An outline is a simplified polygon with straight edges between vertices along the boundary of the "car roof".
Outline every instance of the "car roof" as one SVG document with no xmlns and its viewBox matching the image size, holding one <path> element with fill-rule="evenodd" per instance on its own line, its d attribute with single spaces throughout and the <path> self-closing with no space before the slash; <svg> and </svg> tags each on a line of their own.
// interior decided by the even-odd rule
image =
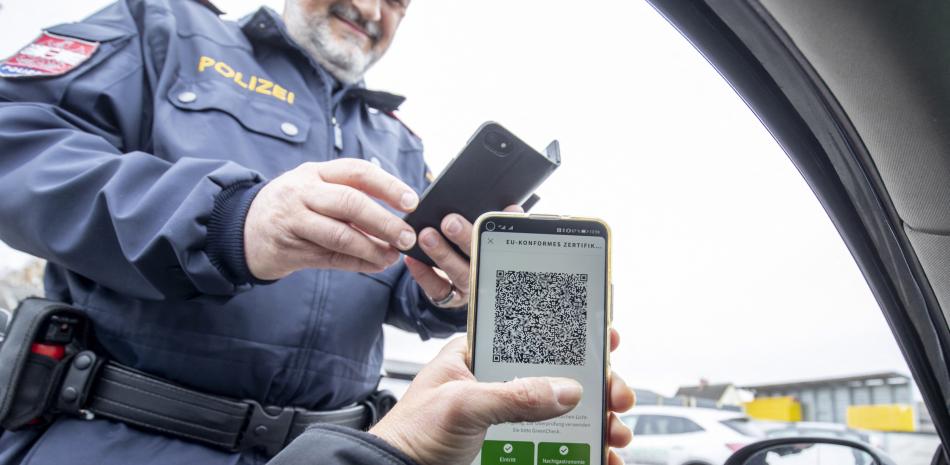
<svg viewBox="0 0 950 465">
<path fill-rule="evenodd" d="M 632 415 L 672 415 L 693 418 L 707 419 L 713 421 L 719 421 L 731 419 L 747 419 L 748 417 L 741 412 L 726 410 L 703 408 L 668 406 L 636 406 L 629 411 L 625 416 Z"/>
<path fill-rule="evenodd" d="M 845 431 L 849 429 L 846 425 L 842 424 L 835 423 L 819 422 L 798 422 L 790 424 L 793 427 L 803 429 L 803 428 L 816 429 L 823 429 L 830 430 Z"/>
</svg>

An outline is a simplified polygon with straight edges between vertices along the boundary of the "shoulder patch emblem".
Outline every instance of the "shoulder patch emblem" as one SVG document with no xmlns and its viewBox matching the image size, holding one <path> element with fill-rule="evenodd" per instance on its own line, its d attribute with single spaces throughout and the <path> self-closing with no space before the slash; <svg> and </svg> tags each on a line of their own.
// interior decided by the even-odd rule
<svg viewBox="0 0 950 465">
<path fill-rule="evenodd" d="M 89 59 L 99 47 L 100 43 L 55 35 L 44 31 L 38 38 L 12 56 L 0 62 L 0 78 L 50 77 L 63 75 L 74 69 Z"/>
</svg>

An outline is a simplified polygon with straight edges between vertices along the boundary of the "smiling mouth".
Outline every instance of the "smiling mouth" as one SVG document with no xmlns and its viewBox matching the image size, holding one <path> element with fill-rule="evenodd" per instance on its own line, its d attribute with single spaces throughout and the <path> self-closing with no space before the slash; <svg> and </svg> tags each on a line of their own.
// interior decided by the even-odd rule
<svg viewBox="0 0 950 465">
<path fill-rule="evenodd" d="M 340 21 L 353 30 L 361 35 L 372 43 L 373 39 L 366 30 L 354 23 L 349 20 L 338 14 L 333 14 L 333 17 Z"/>
</svg>

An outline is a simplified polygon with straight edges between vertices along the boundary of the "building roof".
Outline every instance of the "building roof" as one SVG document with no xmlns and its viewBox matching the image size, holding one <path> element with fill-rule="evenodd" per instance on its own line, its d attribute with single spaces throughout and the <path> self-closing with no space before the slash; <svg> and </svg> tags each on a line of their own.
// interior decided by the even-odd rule
<svg viewBox="0 0 950 465">
<path fill-rule="evenodd" d="M 896 372 L 880 372 L 868 374 L 842 377 L 808 380 L 804 380 L 780 383 L 775 383 L 743 386 L 740 388 L 757 391 L 788 390 L 792 390 L 845 385 L 864 385 L 865 383 L 872 382 L 891 384 L 906 384 L 911 379 L 907 376 Z"/>
<path fill-rule="evenodd" d="M 723 384 L 710 384 L 695 386 L 684 386 L 679 388 L 675 395 L 677 397 L 691 397 L 701 399 L 707 399 L 716 401 L 720 400 L 728 389 L 734 385 L 730 383 L 725 383 Z"/>
<path fill-rule="evenodd" d="M 642 402 L 647 405 L 659 404 L 658 399 L 662 398 L 665 399 L 669 399 L 671 398 L 666 398 L 655 392 L 650 390 L 637 388 L 631 388 L 634 390 L 636 399 L 638 403 Z"/>
</svg>

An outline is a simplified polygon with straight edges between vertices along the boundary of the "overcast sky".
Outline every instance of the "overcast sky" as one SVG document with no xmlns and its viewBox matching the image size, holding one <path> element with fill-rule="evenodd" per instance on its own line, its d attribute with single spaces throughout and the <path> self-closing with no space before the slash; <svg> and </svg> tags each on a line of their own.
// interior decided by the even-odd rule
<svg viewBox="0 0 950 465">
<path fill-rule="evenodd" d="M 632 384 L 667 394 L 704 376 L 713 382 L 759 383 L 856 374 L 885 370 L 909 373 L 887 325 L 846 247 L 805 182 L 758 120 L 716 72 L 670 25 L 643 1 L 455 0 L 415 0 L 390 52 L 367 77 L 368 86 L 409 96 L 400 117 L 425 140 L 427 162 L 437 173 L 455 155 L 474 130 L 487 119 L 500 122 L 540 150 L 554 137 L 561 141 L 563 165 L 539 191 L 542 200 L 533 211 L 602 217 L 611 224 L 614 236 L 615 323 L 624 341 L 612 364 Z M 35 37 L 43 26 L 80 19 L 108 1 L 0 0 L 0 55 L 8 56 Z M 427 361 L 444 341 L 419 342 L 417 337 L 387 328 L 387 357 Z M 261 3 L 244 0 L 215 1 L 232 19 L 254 10 Z M 10 252 L 0 251 L 0 262 L 17 263 Z M 280 11 L 281 0 L 265 3 Z"/>
</svg>

